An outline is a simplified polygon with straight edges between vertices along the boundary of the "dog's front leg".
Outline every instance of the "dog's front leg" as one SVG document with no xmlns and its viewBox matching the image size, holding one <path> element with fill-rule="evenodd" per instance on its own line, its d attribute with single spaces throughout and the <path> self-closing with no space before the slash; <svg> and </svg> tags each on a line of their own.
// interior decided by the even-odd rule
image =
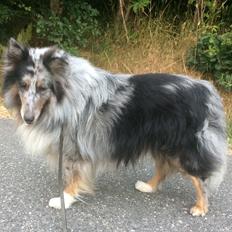
<svg viewBox="0 0 232 232">
<path fill-rule="evenodd" d="M 64 198 L 65 208 L 69 208 L 75 201 L 76 203 L 76 198 L 78 195 L 78 186 L 79 184 L 78 177 L 73 176 L 72 181 L 66 185 L 65 189 L 64 190 Z M 51 198 L 49 202 L 49 206 L 54 208 L 59 209 L 61 208 L 61 204 L 60 197 L 54 197 L 56 198 Z"/>
<path fill-rule="evenodd" d="M 64 183 L 65 181 L 64 196 L 65 208 L 69 208 L 74 202 L 76 202 L 81 193 L 88 193 L 92 194 L 93 192 L 94 172 L 95 174 L 94 169 L 92 165 L 88 162 L 82 161 L 75 161 L 77 162 L 71 161 L 66 161 L 64 164 L 65 167 L 64 172 Z M 60 197 L 56 197 L 49 200 L 49 206 L 54 208 L 59 209 L 61 208 L 61 204 Z"/>
</svg>

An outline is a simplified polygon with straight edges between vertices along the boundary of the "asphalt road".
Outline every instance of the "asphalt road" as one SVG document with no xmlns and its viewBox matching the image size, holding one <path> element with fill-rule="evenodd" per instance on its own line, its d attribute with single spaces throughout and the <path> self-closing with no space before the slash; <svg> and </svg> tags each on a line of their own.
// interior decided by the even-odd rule
<svg viewBox="0 0 232 232">
<path fill-rule="evenodd" d="M 213 232 L 228 231 L 232 232 L 232 181 L 231 177 L 232 167 L 232 156 L 228 156 L 228 170 L 225 179 L 218 192 L 210 197 L 210 212 L 204 217 L 194 217 L 189 215 L 188 211 L 195 199 L 194 194 L 194 190 L 188 180 L 183 178 L 179 175 L 174 176 L 165 182 L 161 191 L 153 194 L 146 194 L 139 192 L 134 189 L 134 183 L 138 180 L 147 180 L 152 174 L 152 167 L 150 162 L 146 161 L 138 164 L 135 168 L 121 169 L 115 173 L 107 173 L 97 179 L 97 188 L 95 196 L 84 196 L 85 203 L 81 202 L 76 203 L 72 208 L 67 210 L 68 228 L 72 231 L 88 232 L 103 231 L 123 232 L 130 231 L 148 232 L 159 231 L 175 232 L 208 231 Z M 13 121 L 7 120 L 0 120 L 0 232 L 46 232 L 50 231 L 57 232 L 62 231 L 62 223 L 60 211 L 48 207 L 48 203 L 49 199 L 58 195 L 58 187 L 56 173 L 50 171 L 46 163 L 42 159 L 37 157 L 31 158 L 25 154 L 19 139 L 14 135 L 15 129 Z"/>
</svg>

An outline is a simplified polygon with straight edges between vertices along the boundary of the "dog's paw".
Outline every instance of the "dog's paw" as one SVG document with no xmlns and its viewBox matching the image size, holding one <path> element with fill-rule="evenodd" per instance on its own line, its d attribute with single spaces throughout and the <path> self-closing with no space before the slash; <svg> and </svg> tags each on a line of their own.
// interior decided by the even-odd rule
<svg viewBox="0 0 232 232">
<path fill-rule="evenodd" d="M 70 207 L 76 200 L 74 197 L 64 192 L 64 197 L 65 207 L 66 209 Z M 49 206 L 53 208 L 60 209 L 61 209 L 61 201 L 60 197 L 55 197 L 57 198 L 51 198 L 49 202 Z"/>
<path fill-rule="evenodd" d="M 142 192 L 149 193 L 153 192 L 153 188 L 148 184 L 144 182 L 141 181 L 137 181 L 135 185 L 135 188 L 140 191 Z"/>
<path fill-rule="evenodd" d="M 206 207 L 201 207 L 196 205 L 194 206 L 190 209 L 190 214 L 193 216 L 203 216 L 201 217 L 205 216 L 208 211 L 208 208 Z"/>
</svg>

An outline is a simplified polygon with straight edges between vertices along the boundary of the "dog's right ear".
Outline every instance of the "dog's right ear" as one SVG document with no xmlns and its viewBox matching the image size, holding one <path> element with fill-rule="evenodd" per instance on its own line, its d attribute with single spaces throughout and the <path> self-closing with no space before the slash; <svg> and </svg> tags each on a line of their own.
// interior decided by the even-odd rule
<svg viewBox="0 0 232 232">
<path fill-rule="evenodd" d="M 8 45 L 8 49 L 7 50 L 5 59 L 8 64 L 16 64 L 22 61 L 23 60 L 27 59 L 27 58 L 29 54 L 28 49 L 24 46 L 18 43 L 14 38 L 10 38 Z"/>
<path fill-rule="evenodd" d="M 63 54 L 59 54 L 59 49 L 55 47 L 50 47 L 45 53 L 43 57 L 43 63 L 47 70 L 55 76 L 61 76 L 65 74 L 66 69 L 68 62 L 67 64 L 66 56 Z"/>
</svg>

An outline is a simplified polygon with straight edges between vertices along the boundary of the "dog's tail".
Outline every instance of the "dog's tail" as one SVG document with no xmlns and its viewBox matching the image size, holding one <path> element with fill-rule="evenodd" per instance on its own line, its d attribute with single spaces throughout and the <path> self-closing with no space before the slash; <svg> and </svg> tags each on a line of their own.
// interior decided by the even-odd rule
<svg viewBox="0 0 232 232">
<path fill-rule="evenodd" d="M 228 149 L 226 131 L 226 123 L 223 106 L 220 97 L 214 87 L 207 82 L 201 82 L 206 86 L 209 91 L 209 94 L 207 102 L 205 102 L 206 110 L 207 117 L 206 117 L 201 129 L 195 134 L 191 141 L 188 155 L 183 155 L 186 156 L 182 160 L 182 165 L 188 172 L 191 175 L 200 177 L 203 181 L 205 186 L 209 192 L 217 189 L 222 181 L 226 170 L 227 156 Z"/>
<path fill-rule="evenodd" d="M 226 169 L 226 161 L 223 166 L 222 164 L 221 167 L 216 171 L 211 174 L 203 183 L 206 188 L 209 191 L 207 192 L 212 192 L 216 190 L 217 190 L 223 179 Z"/>
<path fill-rule="evenodd" d="M 223 179 L 226 169 L 228 150 L 225 115 L 223 105 L 220 97 L 216 89 L 208 82 L 203 81 L 208 89 L 209 89 L 210 95 L 207 106 L 208 106 L 208 115 L 209 119 L 207 124 L 204 126 L 207 128 L 203 128 L 203 132 L 200 141 L 200 145 L 204 146 L 204 148 L 208 153 L 214 161 L 215 167 L 213 171 L 206 180 L 205 184 L 208 190 L 211 191 L 216 190 L 219 186 Z"/>
<path fill-rule="evenodd" d="M 223 131 L 218 128 L 211 127 L 207 125 L 202 131 L 198 132 L 195 136 L 195 141 L 192 142 L 192 149 L 188 149 L 190 150 L 181 155 L 185 156 L 181 158 L 181 165 L 189 174 L 193 176 L 197 176 L 203 180 L 204 185 L 209 192 L 216 190 L 222 181 L 226 170 L 227 156 L 228 149 L 227 148 L 227 141 Z"/>
</svg>

